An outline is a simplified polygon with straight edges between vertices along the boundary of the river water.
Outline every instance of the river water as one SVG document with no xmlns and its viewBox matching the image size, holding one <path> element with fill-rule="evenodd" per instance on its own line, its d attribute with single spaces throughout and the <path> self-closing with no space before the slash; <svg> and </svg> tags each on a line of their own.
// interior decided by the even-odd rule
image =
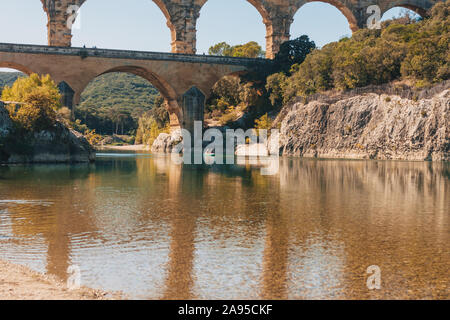
<svg viewBox="0 0 450 320">
<path fill-rule="evenodd" d="M 262 176 L 259 167 L 248 164 L 229 166 L 183 166 L 173 163 L 169 157 L 140 154 L 99 154 L 95 165 L 45 165 L 0 167 L 0 258 L 66 279 L 68 266 L 76 265 L 81 269 L 81 285 L 112 291 L 121 291 L 130 298 L 147 299 L 301 299 L 450 298 L 450 163 L 370 161 L 310 160 L 281 157 L 278 175 Z M 381 289 L 369 290 L 367 267 L 380 267 Z"/>
</svg>

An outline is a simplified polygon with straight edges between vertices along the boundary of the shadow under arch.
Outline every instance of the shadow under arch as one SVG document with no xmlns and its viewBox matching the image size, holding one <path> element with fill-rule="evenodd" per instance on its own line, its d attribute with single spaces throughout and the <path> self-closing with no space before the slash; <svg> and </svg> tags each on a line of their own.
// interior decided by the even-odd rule
<svg viewBox="0 0 450 320">
<path fill-rule="evenodd" d="M 422 6 L 423 2 L 419 0 L 400 0 L 402 1 L 397 1 L 387 2 L 387 4 L 383 7 L 382 8 L 381 13 L 382 17 L 388 10 L 395 8 L 405 8 L 413 11 L 421 17 L 423 18 L 427 17 L 427 9 Z"/>
<path fill-rule="evenodd" d="M 294 17 L 295 15 L 305 4 L 315 2 L 320 2 L 329 4 L 333 6 L 339 10 L 346 18 L 349 24 L 349 26 L 352 32 L 354 32 L 358 30 L 359 29 L 357 20 L 350 8 L 346 7 L 344 3 L 338 0 L 304 0 L 299 2 L 296 12 L 294 13 Z"/>
<path fill-rule="evenodd" d="M 23 73 L 29 76 L 30 75 L 37 72 L 34 72 L 29 68 L 23 65 L 19 64 L 13 62 L 3 61 L 0 60 L 0 68 L 3 68 L 14 69 Z"/>
</svg>

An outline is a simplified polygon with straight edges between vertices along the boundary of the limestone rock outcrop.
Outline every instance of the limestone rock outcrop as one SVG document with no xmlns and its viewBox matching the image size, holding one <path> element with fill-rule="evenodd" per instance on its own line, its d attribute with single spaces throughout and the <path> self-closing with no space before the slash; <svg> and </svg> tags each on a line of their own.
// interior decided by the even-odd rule
<svg viewBox="0 0 450 320">
<path fill-rule="evenodd" d="M 180 131 L 179 129 L 174 131 L 170 134 L 165 133 L 161 133 L 154 142 L 151 148 L 151 152 L 154 153 L 171 153 L 174 147 L 181 143 L 182 142 L 181 129 Z"/>
<path fill-rule="evenodd" d="M 450 161 L 450 90 L 446 90 L 430 99 L 414 101 L 394 96 L 371 94 L 357 96 L 332 103 L 312 102 L 306 105 L 302 103 L 294 104 L 282 122 L 280 137 L 280 153 L 289 156 L 328 158 L 375 159 Z"/>
<path fill-rule="evenodd" d="M 236 152 L 234 153 L 238 156 L 260 157 L 265 157 L 269 156 L 269 151 L 268 153 L 267 145 L 263 143 L 253 143 L 255 144 L 250 144 L 238 145 L 236 148 Z"/>
<path fill-rule="evenodd" d="M 95 158 L 95 152 L 87 140 L 79 133 L 68 128 L 58 121 L 51 129 L 38 132 L 29 133 L 24 136 L 16 134 L 7 110 L 0 104 L 0 163 L 6 164 L 29 163 L 58 163 L 81 162 L 92 162 Z"/>
</svg>

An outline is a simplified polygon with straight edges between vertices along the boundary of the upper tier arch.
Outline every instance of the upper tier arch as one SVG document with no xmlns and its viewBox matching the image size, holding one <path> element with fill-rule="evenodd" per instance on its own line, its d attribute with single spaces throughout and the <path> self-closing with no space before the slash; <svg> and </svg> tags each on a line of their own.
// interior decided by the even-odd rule
<svg viewBox="0 0 450 320">
<path fill-rule="evenodd" d="M 320 2 L 329 4 L 333 6 L 339 10 L 346 18 L 349 24 L 350 29 L 354 32 L 358 30 L 359 28 L 357 19 L 354 13 L 352 12 L 354 11 L 351 4 L 345 2 L 347 2 L 348 1 L 334 0 L 299 0 L 301 1 L 297 1 L 296 7 L 297 6 L 296 10 L 294 14 L 298 12 L 305 4 L 313 2 Z"/>
<path fill-rule="evenodd" d="M 393 7 L 404 7 L 413 10 L 422 16 L 426 16 L 428 11 L 434 4 L 444 0 L 321 0 L 242 0 L 248 2 L 254 6 L 260 14 L 266 27 L 266 53 L 268 58 L 273 58 L 278 51 L 281 44 L 290 39 L 290 28 L 296 12 L 306 3 L 316 1 L 324 2 L 332 5 L 342 12 L 348 21 L 352 31 L 366 27 L 367 21 L 371 14 L 367 12 L 367 8 L 372 5 L 379 5 L 382 14 Z M 160 8 L 167 20 L 167 24 L 171 31 L 172 45 L 171 51 L 175 53 L 196 54 L 196 26 L 202 6 L 209 0 L 148 0 L 153 2 Z M 67 20 L 69 16 L 67 9 L 72 5 L 82 6 L 87 0 L 41 0 L 48 17 L 48 43 L 52 46 L 71 46 L 72 31 L 67 27 Z"/>
</svg>

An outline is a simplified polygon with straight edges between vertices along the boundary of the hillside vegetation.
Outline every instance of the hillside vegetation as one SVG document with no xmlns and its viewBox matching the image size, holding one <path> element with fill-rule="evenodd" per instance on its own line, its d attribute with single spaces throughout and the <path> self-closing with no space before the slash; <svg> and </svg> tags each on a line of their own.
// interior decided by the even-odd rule
<svg viewBox="0 0 450 320">
<path fill-rule="evenodd" d="M 430 16 L 420 21 L 415 21 L 404 17 L 385 22 L 381 30 L 370 30 L 366 29 L 355 32 L 352 37 L 328 44 L 321 49 L 317 49 L 308 55 L 304 62 L 300 64 L 294 64 L 288 72 L 282 72 L 272 75 L 268 78 L 266 87 L 270 94 L 271 101 L 274 105 L 285 104 L 295 97 L 300 96 L 305 97 L 318 92 L 330 90 L 345 90 L 372 85 L 378 85 L 395 81 L 402 81 L 416 87 L 425 87 L 449 79 L 450 71 L 450 3 L 447 1 L 436 5 L 432 8 Z"/>
<path fill-rule="evenodd" d="M 2 92 L 4 87 L 7 86 L 12 86 L 16 80 L 20 77 L 26 76 L 23 73 L 19 72 L 0 72 L 0 96 Z"/>
<path fill-rule="evenodd" d="M 152 109 L 159 96 L 159 91 L 146 80 L 140 77 L 126 73 L 111 73 L 98 77 L 91 82 L 82 94 L 80 106 L 75 109 L 75 117 L 85 124 L 91 129 L 95 129 L 97 133 L 104 134 L 134 134 L 137 128 L 139 116 Z"/>
</svg>

